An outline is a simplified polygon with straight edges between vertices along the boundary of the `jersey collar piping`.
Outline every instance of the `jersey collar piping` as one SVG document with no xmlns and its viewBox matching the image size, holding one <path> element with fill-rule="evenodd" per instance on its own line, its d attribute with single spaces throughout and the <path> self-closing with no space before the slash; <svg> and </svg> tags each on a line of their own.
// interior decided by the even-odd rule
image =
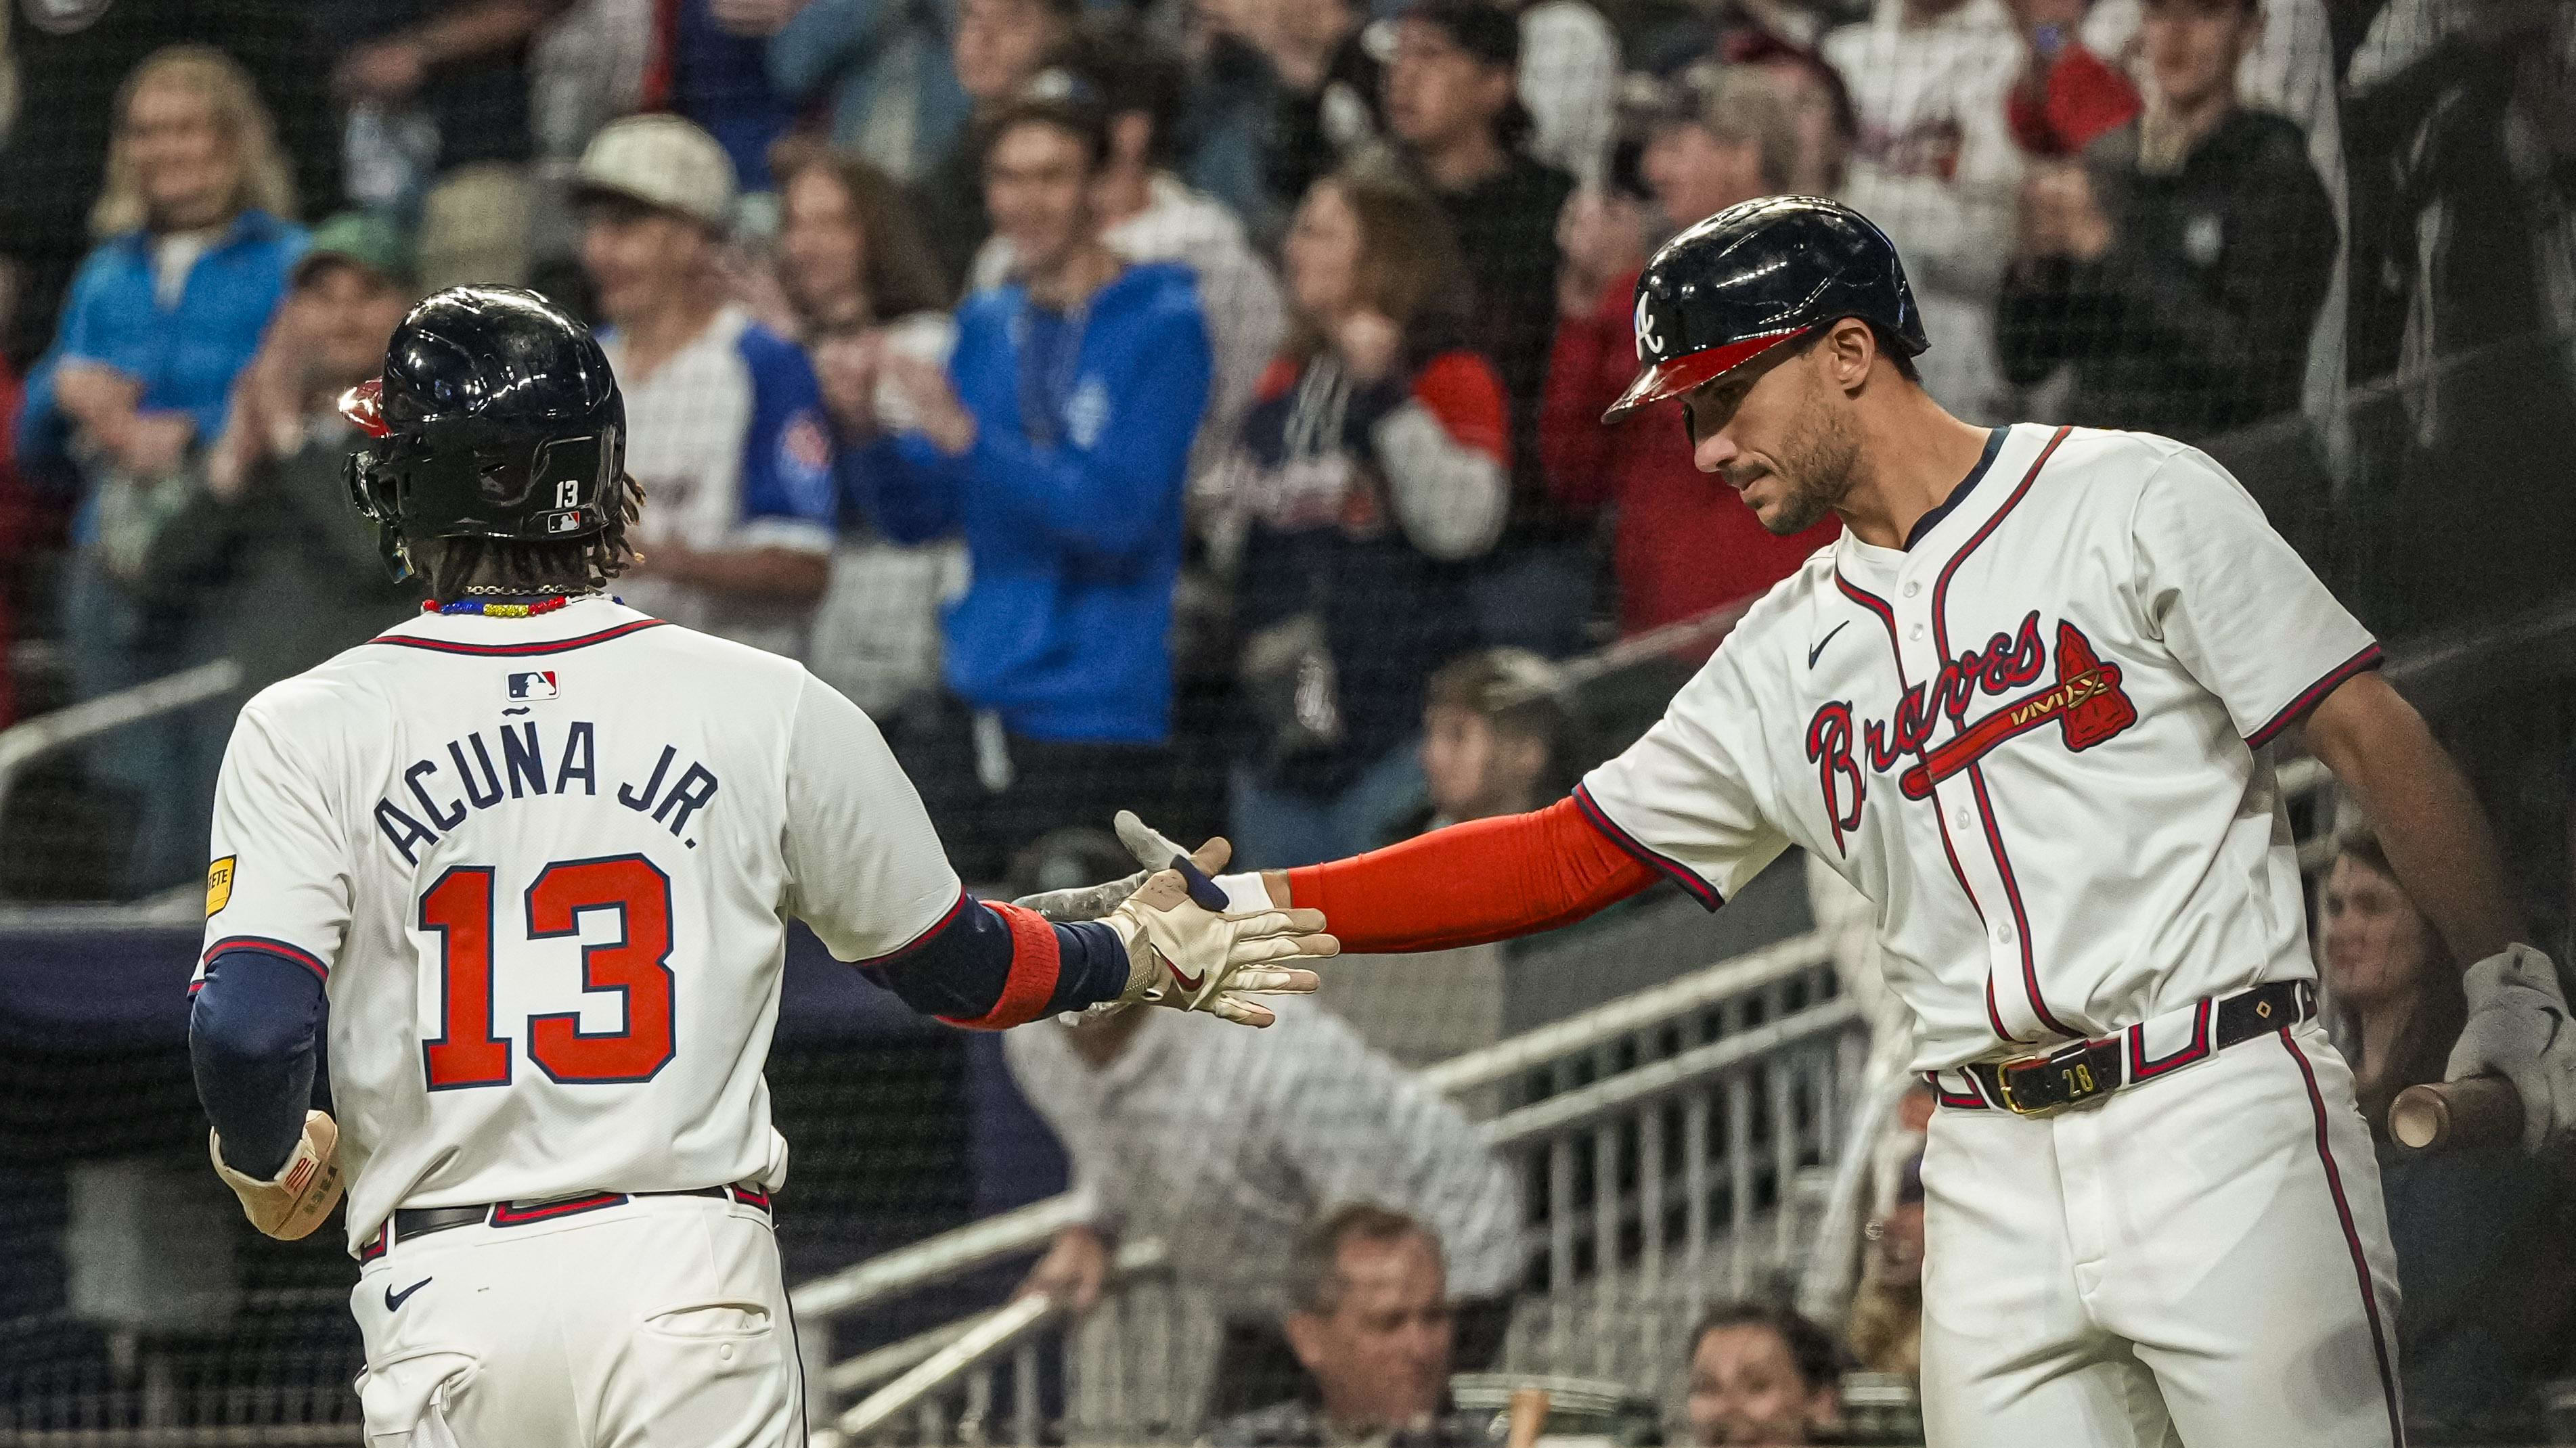
<svg viewBox="0 0 2576 1448">
<path fill-rule="evenodd" d="M 596 596 L 578 599 L 563 609 L 538 618 L 503 619 L 476 615 L 421 614 L 380 634 L 369 643 L 472 656 L 513 657 L 564 652 L 626 636 L 664 623 L 610 600 Z"/>
<path fill-rule="evenodd" d="M 1992 427 L 1978 461 L 1942 502 L 1923 514 L 1913 526 L 1904 542 L 1904 550 L 1910 552 L 1943 520 L 1949 516 L 1965 501 L 1994 463 L 2011 429 L 2009 425 Z"/>
</svg>

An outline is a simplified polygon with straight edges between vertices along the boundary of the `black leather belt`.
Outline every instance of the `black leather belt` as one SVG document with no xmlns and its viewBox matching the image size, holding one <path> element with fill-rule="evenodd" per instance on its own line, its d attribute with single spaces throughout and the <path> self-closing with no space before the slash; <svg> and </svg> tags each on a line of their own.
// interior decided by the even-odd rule
<svg viewBox="0 0 2576 1448">
<path fill-rule="evenodd" d="M 2189 1063 L 2243 1041 L 2308 1020 L 2317 1013 L 2312 983 L 2301 980 L 2274 982 L 2191 1008 L 2205 1014 L 2195 1022 L 2191 1043 L 2159 1060 L 2146 1056 L 2142 1028 L 2134 1027 L 2104 1039 L 2076 1043 L 2047 1055 L 2000 1063 L 1972 1063 L 1962 1068 L 1989 1100 L 2021 1116 L 2050 1114 Z"/>
<path fill-rule="evenodd" d="M 621 1205 L 633 1199 L 661 1197 L 701 1197 L 752 1206 L 766 1215 L 773 1213 L 769 1195 L 758 1188 L 737 1184 L 696 1189 L 631 1193 L 604 1192 L 532 1202 L 509 1202 L 401 1209 L 362 1246 L 357 1257 L 364 1264 L 384 1254 L 396 1242 L 463 1226 L 484 1225 L 504 1228 L 538 1223 Z"/>
</svg>

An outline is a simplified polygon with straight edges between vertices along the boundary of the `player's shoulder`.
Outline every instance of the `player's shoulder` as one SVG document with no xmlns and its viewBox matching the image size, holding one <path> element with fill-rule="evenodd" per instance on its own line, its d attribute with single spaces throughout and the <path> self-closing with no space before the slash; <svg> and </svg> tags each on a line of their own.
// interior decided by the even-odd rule
<svg viewBox="0 0 2576 1448">
<path fill-rule="evenodd" d="M 738 688 L 748 686 L 784 694 L 792 700 L 811 677 L 799 660 L 727 638 L 659 620 L 657 626 L 639 635 L 638 642 L 664 661 L 684 666 L 693 685 L 714 688 Z"/>
<path fill-rule="evenodd" d="M 354 649 L 319 663 L 300 673 L 273 682 L 256 691 L 241 709 L 241 717 L 283 734 L 309 731 L 339 722 L 374 699 L 377 693 L 363 660 L 353 658 Z"/>
<path fill-rule="evenodd" d="M 2080 506 L 2090 507 L 2126 520 L 2150 486 L 2214 487 L 2241 491 L 2241 486 L 2226 468 L 2196 446 L 2154 433 L 2068 426 L 2050 454 L 2046 470 Z"/>
</svg>

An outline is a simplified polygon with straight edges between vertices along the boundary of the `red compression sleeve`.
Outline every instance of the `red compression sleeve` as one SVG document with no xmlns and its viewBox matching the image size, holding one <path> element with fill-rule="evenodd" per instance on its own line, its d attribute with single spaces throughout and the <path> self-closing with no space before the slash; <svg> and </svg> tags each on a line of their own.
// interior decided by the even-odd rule
<svg viewBox="0 0 2576 1448">
<path fill-rule="evenodd" d="M 1645 889 L 1661 877 L 1588 820 L 1571 797 L 1538 811 L 1465 823 L 1359 856 L 1286 872 L 1293 906 L 1320 909 L 1345 952 L 1372 953 L 1436 950 L 1500 940 L 1572 923 Z"/>
</svg>

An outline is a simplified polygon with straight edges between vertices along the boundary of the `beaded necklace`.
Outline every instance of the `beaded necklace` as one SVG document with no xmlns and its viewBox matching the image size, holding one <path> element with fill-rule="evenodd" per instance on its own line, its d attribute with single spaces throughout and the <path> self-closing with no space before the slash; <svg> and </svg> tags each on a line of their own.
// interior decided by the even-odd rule
<svg viewBox="0 0 2576 1448">
<path fill-rule="evenodd" d="M 421 611 L 426 614 L 477 615 L 500 618 L 516 618 L 540 616 L 560 610 L 575 600 L 572 596 L 559 596 L 544 597 L 533 603 L 492 602 L 474 598 L 461 599 L 442 605 L 432 600 L 424 600 Z M 613 598 L 609 601 L 622 604 L 622 599 Z"/>
</svg>

